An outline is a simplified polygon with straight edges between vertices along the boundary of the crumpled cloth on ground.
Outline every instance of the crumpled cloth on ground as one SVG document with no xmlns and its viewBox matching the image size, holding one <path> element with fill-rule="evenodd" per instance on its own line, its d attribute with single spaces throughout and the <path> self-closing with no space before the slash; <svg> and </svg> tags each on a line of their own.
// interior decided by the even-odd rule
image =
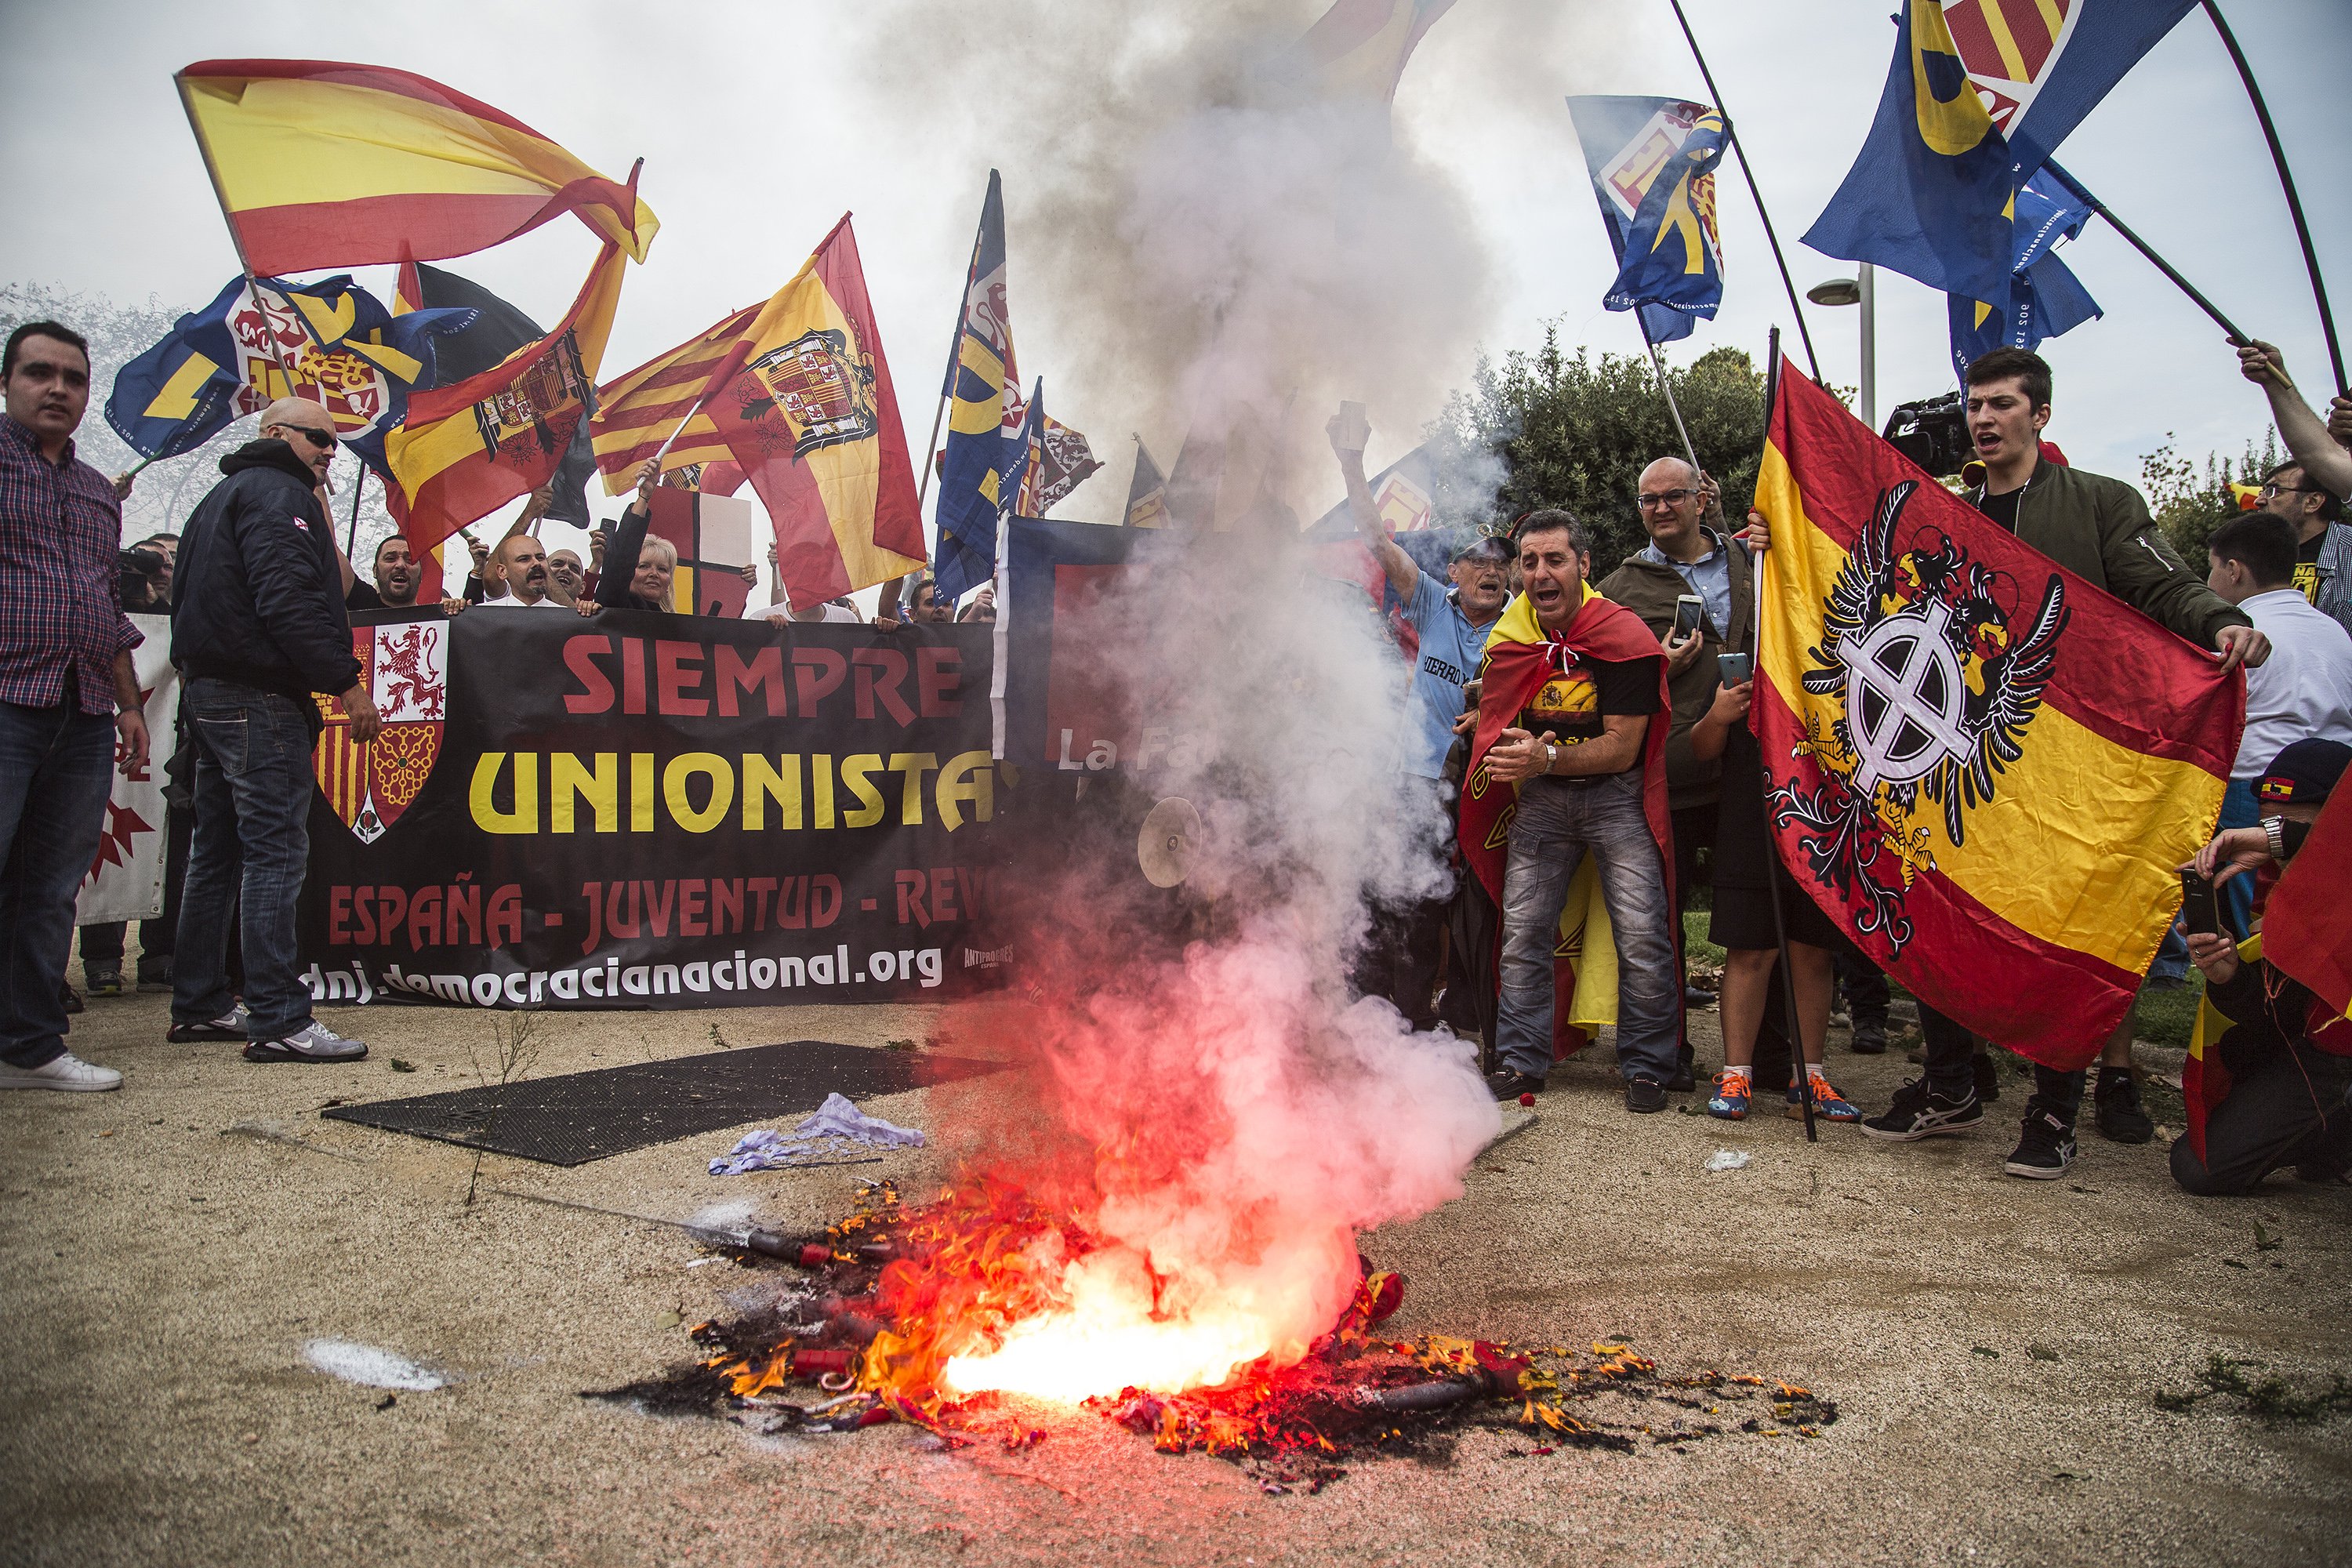
<svg viewBox="0 0 2352 1568">
<path fill-rule="evenodd" d="M 839 1140 L 866 1147 L 919 1147 L 926 1142 L 921 1131 L 867 1116 L 839 1092 L 831 1093 L 819 1110 L 799 1122 L 789 1136 L 767 1128 L 747 1133 L 728 1154 L 709 1162 L 710 1175 L 729 1175 L 766 1169 L 787 1168 L 807 1163 L 811 1156 L 824 1152 L 825 1140 Z"/>
</svg>

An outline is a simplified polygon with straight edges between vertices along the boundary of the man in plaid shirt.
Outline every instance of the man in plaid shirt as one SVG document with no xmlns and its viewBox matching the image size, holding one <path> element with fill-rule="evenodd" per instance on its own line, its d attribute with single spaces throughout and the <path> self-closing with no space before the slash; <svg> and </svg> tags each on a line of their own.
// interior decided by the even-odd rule
<svg viewBox="0 0 2352 1568">
<path fill-rule="evenodd" d="M 0 362 L 6 412 L 0 418 L 0 1088 L 88 1091 L 118 1089 L 121 1074 L 82 1061 L 66 1049 L 63 984 L 79 888 L 95 860 L 107 812 L 112 763 L 130 773 L 144 765 L 149 742 L 131 651 L 143 639 L 122 613 L 119 596 L 120 507 L 111 483 L 76 457 L 73 437 L 88 405 L 90 370 L 86 340 L 57 322 L 38 321 L 15 330 Z"/>
</svg>

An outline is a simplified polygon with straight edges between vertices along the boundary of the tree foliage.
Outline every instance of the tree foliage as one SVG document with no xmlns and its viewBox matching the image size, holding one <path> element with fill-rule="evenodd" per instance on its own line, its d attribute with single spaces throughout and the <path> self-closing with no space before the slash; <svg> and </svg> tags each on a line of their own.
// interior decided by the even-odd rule
<svg viewBox="0 0 2352 1568">
<path fill-rule="evenodd" d="M 1563 352 L 1554 327 L 1538 351 L 1512 351 L 1497 364 L 1482 359 L 1469 389 L 1454 394 L 1432 434 L 1440 449 L 1438 504 L 1449 521 L 1507 522 L 1524 510 L 1555 506 L 1573 511 L 1593 531 L 1593 571 L 1603 575 L 1646 541 L 1634 500 L 1642 469 L 1659 457 L 1682 455 L 1682 441 L 1649 361 L 1642 356 Z M 1766 427 L 1764 376 L 1743 350 L 1718 347 L 1666 374 L 1701 464 L 1720 484 L 1727 517 L 1742 518 L 1753 497 Z"/>
<path fill-rule="evenodd" d="M 168 308 L 155 296 L 140 305 L 120 304 L 102 294 L 73 291 L 51 285 L 13 282 L 0 285 L 0 338 L 26 321 L 47 320 L 62 323 L 89 339 L 92 363 L 91 402 L 75 438 L 78 458 L 111 478 L 140 461 L 106 422 L 103 408 L 119 370 L 164 337 L 188 308 Z M 124 542 L 181 529 L 189 514 L 220 478 L 218 459 L 255 435 L 256 419 L 237 418 L 202 447 L 142 469 L 122 508 Z M 362 492 L 356 559 L 369 561 L 376 542 L 394 531 L 378 483 L 371 477 Z M 356 458 L 339 453 L 334 474 L 338 536 L 350 526 L 352 486 L 360 468 Z"/>
<path fill-rule="evenodd" d="M 2260 452 L 2250 439 L 2234 465 L 2216 453 L 2208 453 L 2201 472 L 2198 465 L 2176 451 L 2172 434 L 2141 462 L 2142 485 L 2154 520 L 2185 561 L 2201 574 L 2207 560 L 2207 540 L 2214 530 L 2242 509 L 2229 486 L 2232 480 L 2252 485 L 2283 458 L 2274 427 L 2267 430 Z"/>
</svg>

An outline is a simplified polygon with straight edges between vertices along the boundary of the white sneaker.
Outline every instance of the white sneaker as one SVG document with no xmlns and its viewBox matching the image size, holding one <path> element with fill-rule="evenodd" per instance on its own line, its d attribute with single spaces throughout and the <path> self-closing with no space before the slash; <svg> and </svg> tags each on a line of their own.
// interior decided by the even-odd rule
<svg viewBox="0 0 2352 1568">
<path fill-rule="evenodd" d="M 119 1071 L 83 1061 L 68 1051 L 37 1068 L 20 1068 L 0 1065 L 0 1089 L 42 1089 L 74 1092 L 109 1091 L 121 1088 L 123 1077 Z"/>
<path fill-rule="evenodd" d="M 248 1043 L 242 1053 L 247 1060 L 257 1062 L 299 1061 L 309 1062 L 350 1062 L 365 1058 L 368 1048 L 362 1041 L 342 1037 L 315 1019 L 302 1028 L 275 1039 Z"/>
</svg>

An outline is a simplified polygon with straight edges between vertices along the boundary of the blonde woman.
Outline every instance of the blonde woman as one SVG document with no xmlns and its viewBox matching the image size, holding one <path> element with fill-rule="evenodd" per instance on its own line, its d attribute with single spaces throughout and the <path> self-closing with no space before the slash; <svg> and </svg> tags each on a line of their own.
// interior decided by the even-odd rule
<svg viewBox="0 0 2352 1568">
<path fill-rule="evenodd" d="M 576 606 L 582 615 L 592 615 L 604 606 L 674 612 L 672 587 L 677 557 L 674 544 L 658 537 L 647 537 L 651 493 L 659 478 L 656 461 L 649 458 L 638 470 L 637 498 L 623 515 L 610 545 L 607 559 L 614 562 L 635 561 L 635 570 L 625 578 L 616 569 L 602 573 L 593 601 L 583 600 Z"/>
</svg>

